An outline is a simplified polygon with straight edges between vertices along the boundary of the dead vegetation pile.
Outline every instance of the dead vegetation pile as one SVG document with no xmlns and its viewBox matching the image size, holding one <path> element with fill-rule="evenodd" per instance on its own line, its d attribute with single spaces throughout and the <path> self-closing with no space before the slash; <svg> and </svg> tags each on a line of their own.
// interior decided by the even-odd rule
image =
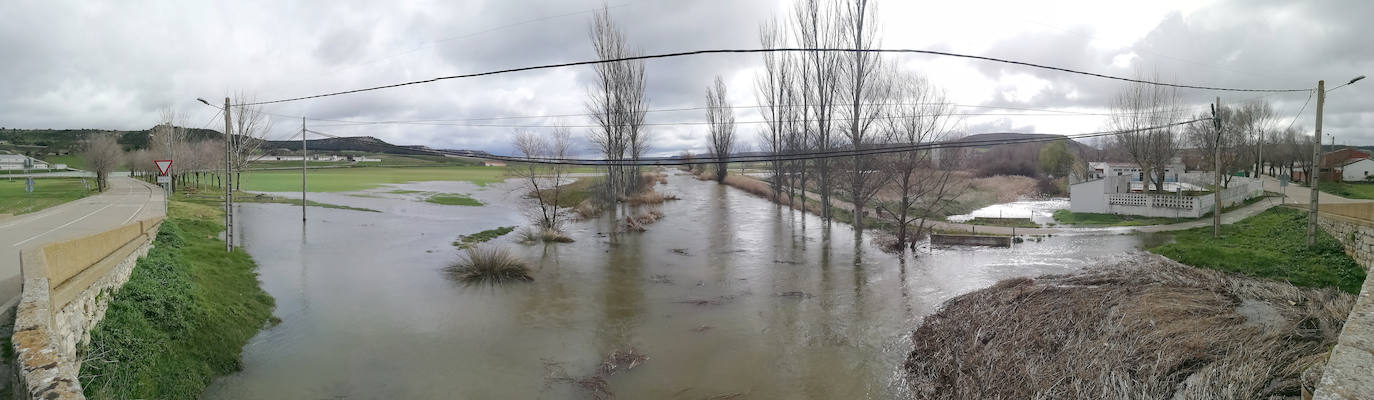
<svg viewBox="0 0 1374 400">
<path fill-rule="evenodd" d="M 610 390 L 607 378 L 615 374 L 628 371 L 640 365 L 650 359 L 647 355 L 632 347 L 612 351 L 596 369 L 595 374 L 579 377 L 570 376 L 561 363 L 547 360 L 543 361 L 546 373 L 546 386 L 557 383 L 569 384 L 591 398 L 600 400 L 614 398 L 614 394 Z"/>
<path fill-rule="evenodd" d="M 1141 255 L 1138 259 L 1077 274 L 1013 279 L 949 300 L 941 311 L 928 317 L 913 335 L 914 348 L 904 366 L 909 386 L 916 398 L 1024 399 L 1035 398 L 1116 399 L 1251 399 L 1296 398 L 1310 391 L 1355 299 L 1334 289 L 1302 289 L 1277 281 L 1262 280 L 1184 266 L 1155 255 Z"/>
<path fill-rule="evenodd" d="M 624 230 L 631 232 L 643 232 L 647 230 L 646 226 L 656 222 L 664 217 L 663 213 L 657 210 L 650 210 L 635 216 L 626 215 L 624 222 Z"/>
</svg>

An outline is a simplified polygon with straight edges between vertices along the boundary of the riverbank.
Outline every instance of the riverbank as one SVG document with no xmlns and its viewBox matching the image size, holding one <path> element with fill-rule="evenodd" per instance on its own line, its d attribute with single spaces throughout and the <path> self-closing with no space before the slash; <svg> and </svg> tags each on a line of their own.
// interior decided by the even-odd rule
<svg viewBox="0 0 1374 400">
<path fill-rule="evenodd" d="M 1330 288 L 1298 288 L 1286 283 L 1185 266 L 1162 257 L 1142 254 L 1137 259 L 1073 274 L 1013 279 L 949 300 L 938 313 L 926 317 L 912 337 L 915 346 L 904 366 L 914 398 L 1249 398 L 1296 397 L 1313 389 L 1328 349 L 1334 345 L 1355 297 Z"/>
<path fill-rule="evenodd" d="M 165 398 L 197 398 L 212 378 L 239 370 L 241 349 L 272 317 L 273 299 L 258 287 L 257 265 L 241 248 L 225 255 L 223 241 L 215 238 L 224 228 L 216 222 L 222 217 L 221 211 L 211 206 L 175 201 L 148 255 L 140 260 L 122 289 L 114 293 L 103 320 L 92 330 L 90 344 L 79 350 L 83 361 L 80 378 L 86 397 L 94 399 Z"/>
</svg>

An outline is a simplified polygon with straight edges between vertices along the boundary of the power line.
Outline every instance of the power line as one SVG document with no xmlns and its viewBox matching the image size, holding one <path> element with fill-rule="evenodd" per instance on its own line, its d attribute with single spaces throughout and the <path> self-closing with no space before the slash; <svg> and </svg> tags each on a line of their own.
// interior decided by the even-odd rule
<svg viewBox="0 0 1374 400">
<path fill-rule="evenodd" d="M 1309 96 L 1302 106 L 1298 112 L 1290 122 L 1289 126 L 1284 130 L 1286 131 L 1292 128 L 1295 123 L 1302 115 L 1313 96 L 1312 95 L 1316 91 L 1309 92 Z"/>
<path fill-rule="evenodd" d="M 840 53 L 891 53 L 922 54 L 962 58 L 1010 64 L 1128 82 L 1188 89 L 1243 92 L 1294 92 L 1311 90 L 1310 88 L 1294 89 L 1264 89 L 1230 88 L 1166 83 L 1108 75 L 1007 59 L 939 51 L 911 49 L 861 49 L 839 48 L 767 48 L 765 49 L 728 49 L 698 50 L 626 57 L 611 59 L 582 61 L 521 67 L 458 75 L 444 76 L 428 79 L 378 86 L 283 99 L 237 104 L 238 106 L 271 104 L 334 96 L 430 83 L 446 80 L 468 78 L 537 70 L 641 60 L 712 54 L 745 54 L 791 52 Z"/>
<path fill-rule="evenodd" d="M 1162 129 L 1209 120 L 1209 117 L 1131 130 L 1094 132 L 1070 135 L 1013 139 L 957 140 L 927 143 L 896 144 L 870 148 L 819 151 L 795 153 L 732 156 L 723 162 L 736 162 L 789 161 L 873 155 L 924 150 L 951 149 L 1067 140 L 1116 135 Z M 716 163 L 722 161 L 712 158 L 687 160 L 676 157 L 661 157 L 641 158 L 637 160 L 518 157 L 405 147 L 382 142 L 364 142 L 352 137 L 344 137 L 308 129 L 306 131 L 329 137 L 374 145 L 447 156 L 457 156 L 498 161 L 558 165 L 603 166 L 660 166 Z"/>
</svg>

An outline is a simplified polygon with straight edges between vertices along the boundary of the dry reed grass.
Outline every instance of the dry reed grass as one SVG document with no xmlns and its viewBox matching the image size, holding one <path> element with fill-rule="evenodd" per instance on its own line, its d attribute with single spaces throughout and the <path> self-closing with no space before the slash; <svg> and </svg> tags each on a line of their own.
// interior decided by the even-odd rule
<svg viewBox="0 0 1374 400">
<path fill-rule="evenodd" d="M 801 208 L 796 204 L 791 203 L 786 196 L 775 196 L 774 192 L 769 183 L 752 177 L 740 175 L 727 175 L 725 179 L 724 184 L 728 185 L 763 198 L 771 200 L 776 203 L 794 208 Z M 806 201 L 805 211 L 820 215 L 819 203 L 815 201 Z M 712 176 L 708 179 L 701 180 L 709 180 L 714 179 L 714 173 L 706 173 Z M 801 194 L 796 197 L 801 201 Z M 697 179 L 702 179 L 699 175 Z"/>
<path fill-rule="evenodd" d="M 631 205 L 660 204 L 667 201 L 680 200 L 677 196 L 658 192 L 652 189 L 646 189 L 633 195 L 627 196 L 621 196 L 620 201 Z"/>
<path fill-rule="evenodd" d="M 460 260 L 446 268 L 451 277 L 466 284 L 495 285 L 521 281 L 532 281 L 533 277 L 527 264 L 521 259 L 503 248 L 480 246 L 467 248 L 464 254 Z"/>
<path fill-rule="evenodd" d="M 603 209 L 597 202 L 590 198 L 588 198 L 579 203 L 576 207 L 573 208 L 573 212 L 579 220 L 586 220 L 602 215 Z"/>
<path fill-rule="evenodd" d="M 1138 259 L 1076 274 L 1013 279 L 949 300 L 940 312 L 927 317 L 913 335 L 915 347 L 903 367 L 915 398 L 1042 399 L 1052 398 L 1105 399 L 1226 399 L 1297 398 L 1312 384 L 1308 368 L 1320 368 L 1354 302 L 1353 296 L 1333 289 L 1301 289 L 1282 282 L 1256 279 L 1184 266 L 1157 255 L 1141 255 Z"/>
</svg>

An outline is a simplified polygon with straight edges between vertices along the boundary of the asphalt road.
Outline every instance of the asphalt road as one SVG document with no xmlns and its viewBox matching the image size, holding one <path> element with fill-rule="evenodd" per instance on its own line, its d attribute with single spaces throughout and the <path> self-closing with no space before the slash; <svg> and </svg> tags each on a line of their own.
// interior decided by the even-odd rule
<svg viewBox="0 0 1374 400">
<path fill-rule="evenodd" d="M 113 175 L 110 179 L 111 187 L 101 194 L 88 197 L 33 213 L 0 220 L 0 297 L 8 306 L 20 296 L 22 279 L 20 273 L 20 250 L 71 239 L 108 230 L 136 220 L 164 215 L 163 194 L 159 187 L 127 177 Z"/>
</svg>

